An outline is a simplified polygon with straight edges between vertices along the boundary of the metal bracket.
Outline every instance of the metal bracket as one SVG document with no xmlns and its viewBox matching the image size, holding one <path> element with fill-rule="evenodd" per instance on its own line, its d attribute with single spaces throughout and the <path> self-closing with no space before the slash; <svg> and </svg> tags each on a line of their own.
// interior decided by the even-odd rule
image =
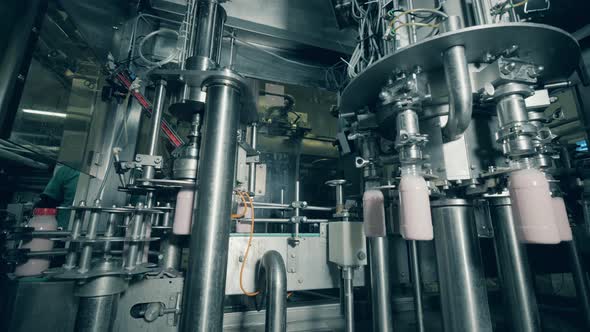
<svg viewBox="0 0 590 332">
<path fill-rule="evenodd" d="M 287 273 L 296 273 L 298 269 L 298 250 L 299 246 L 294 246 L 288 245 L 287 248 Z"/>
<path fill-rule="evenodd" d="M 156 156 L 137 154 L 135 158 L 136 167 L 148 166 L 152 166 L 157 169 L 161 169 L 162 167 L 162 157 L 160 156 Z"/>
<path fill-rule="evenodd" d="M 307 217 L 305 216 L 293 216 L 291 217 L 290 218 L 290 222 L 295 224 L 298 223 L 306 223 L 307 221 Z"/>
</svg>

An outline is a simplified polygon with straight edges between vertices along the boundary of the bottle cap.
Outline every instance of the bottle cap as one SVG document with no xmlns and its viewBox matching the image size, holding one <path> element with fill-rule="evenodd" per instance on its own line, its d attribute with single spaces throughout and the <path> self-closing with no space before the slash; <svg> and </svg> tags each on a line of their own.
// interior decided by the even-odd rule
<svg viewBox="0 0 590 332">
<path fill-rule="evenodd" d="M 57 209 L 53 208 L 36 208 L 32 211 L 35 216 L 49 215 L 55 216 L 57 213 Z"/>
</svg>

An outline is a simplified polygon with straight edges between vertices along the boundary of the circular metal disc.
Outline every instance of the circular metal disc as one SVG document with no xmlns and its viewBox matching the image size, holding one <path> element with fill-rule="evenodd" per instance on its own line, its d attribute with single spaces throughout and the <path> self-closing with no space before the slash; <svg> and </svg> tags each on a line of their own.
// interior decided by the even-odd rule
<svg viewBox="0 0 590 332">
<path fill-rule="evenodd" d="M 473 63 L 481 63 L 487 54 L 496 55 L 508 49 L 513 45 L 519 45 L 518 54 L 520 59 L 531 62 L 537 65 L 544 66 L 545 70 L 539 79 L 545 83 L 568 79 L 578 65 L 580 56 L 580 49 L 576 40 L 566 32 L 560 29 L 547 25 L 528 23 L 507 23 L 476 26 L 442 34 L 400 49 L 394 53 L 383 58 L 369 67 L 349 83 L 343 92 L 340 105 L 341 113 L 353 112 L 375 102 L 381 88 L 393 71 L 399 70 L 406 71 L 414 70 L 419 65 L 423 71 L 430 71 L 442 68 L 442 52 L 453 46 L 464 45 L 468 62 Z"/>
</svg>

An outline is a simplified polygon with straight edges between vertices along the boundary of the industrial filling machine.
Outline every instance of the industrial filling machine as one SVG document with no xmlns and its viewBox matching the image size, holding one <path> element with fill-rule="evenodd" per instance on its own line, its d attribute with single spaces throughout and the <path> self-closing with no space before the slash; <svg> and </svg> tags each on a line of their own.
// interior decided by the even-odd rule
<svg viewBox="0 0 590 332">
<path fill-rule="evenodd" d="M 590 325 L 588 262 L 590 255 L 590 183 L 588 142 L 590 130 L 590 77 L 584 59 L 590 57 L 590 5 L 583 1 L 517 0 L 124 0 L 7 0 L 0 4 L 5 34 L 0 39 L 0 287 L 0 331 L 163 332 L 224 331 L 589 331 Z"/>
</svg>

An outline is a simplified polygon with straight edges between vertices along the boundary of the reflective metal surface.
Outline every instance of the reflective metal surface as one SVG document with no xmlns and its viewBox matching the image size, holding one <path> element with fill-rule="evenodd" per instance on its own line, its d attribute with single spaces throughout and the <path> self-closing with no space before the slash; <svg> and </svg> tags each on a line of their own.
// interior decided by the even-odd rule
<svg viewBox="0 0 590 332">
<path fill-rule="evenodd" d="M 544 66 L 546 70 L 540 78 L 548 82 L 567 79 L 577 66 L 580 56 L 580 51 L 577 41 L 563 30 L 551 26 L 528 23 L 506 23 L 490 25 L 476 26 L 442 34 L 401 49 L 394 53 L 383 58 L 368 68 L 360 75 L 349 83 L 343 92 L 340 104 L 340 111 L 344 113 L 353 112 L 376 101 L 379 90 L 384 84 L 392 71 L 398 70 L 412 71 L 416 66 L 420 66 L 424 72 L 442 67 L 442 58 L 439 54 L 453 46 L 464 45 L 466 57 L 469 63 L 482 62 L 487 53 L 498 53 L 509 48 L 513 45 L 518 45 L 522 60 Z M 553 61 L 558 57 L 560 61 Z"/>
<path fill-rule="evenodd" d="M 240 92 L 236 87 L 212 80 L 207 86 L 207 98 L 205 112 L 201 158 L 207 162 L 200 164 L 197 178 L 199 189 L 197 197 L 196 210 L 193 214 L 193 226 L 191 234 L 189 264 L 187 273 L 183 298 L 183 312 L 191 314 L 182 315 L 181 331 L 221 331 L 222 327 L 228 245 L 230 228 L 230 219 L 235 171 L 237 140 L 237 132 L 240 108 Z"/>
<path fill-rule="evenodd" d="M 371 280 L 371 293 L 373 326 L 373 330 L 387 332 L 393 331 L 390 283 L 389 285 L 390 276 L 388 248 L 387 241 L 387 237 L 373 237 L 368 239 L 370 260 L 369 264 Z"/>
<path fill-rule="evenodd" d="M 511 207 L 510 199 L 506 197 L 489 199 L 490 205 L 490 214 L 493 225 L 498 268 L 500 274 L 503 293 L 506 304 L 505 312 L 512 327 L 512 331 L 541 331 L 541 326 L 532 277 L 529 265 L 525 246 L 519 242 L 516 231 L 514 218 Z"/>
<path fill-rule="evenodd" d="M 93 297 L 84 297 L 80 298 L 79 308 L 76 320 L 76 324 L 75 331 L 80 332 L 112 332 L 117 312 L 117 307 L 119 299 L 119 294 L 114 294 L 112 295 Z"/>
<path fill-rule="evenodd" d="M 422 299 L 422 288 L 419 257 L 418 244 L 416 241 L 409 241 L 410 248 L 409 252 L 412 277 L 412 281 L 414 301 L 414 306 L 416 321 L 417 326 L 416 331 L 421 332 L 425 332 L 424 317 Z"/>
<path fill-rule="evenodd" d="M 265 253 L 262 258 L 260 264 L 260 274 L 264 275 L 264 289 L 263 294 L 266 300 L 265 332 L 279 332 L 286 331 L 287 325 L 286 321 L 287 309 L 286 299 L 287 285 L 287 280 L 285 264 L 281 254 L 272 250 Z"/>
<path fill-rule="evenodd" d="M 460 199 L 446 199 L 432 202 L 432 212 L 439 281 L 441 307 L 445 331 L 492 331 L 492 327 L 482 261 L 472 208 L 467 201 Z"/>
</svg>

